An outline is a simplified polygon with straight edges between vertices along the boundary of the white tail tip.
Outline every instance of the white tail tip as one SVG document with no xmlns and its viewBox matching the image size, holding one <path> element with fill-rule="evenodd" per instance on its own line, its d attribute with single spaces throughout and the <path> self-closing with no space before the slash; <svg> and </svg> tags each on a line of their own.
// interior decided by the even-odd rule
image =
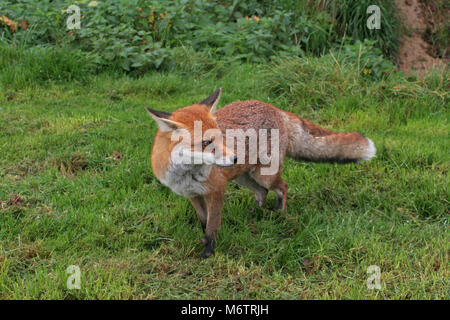
<svg viewBox="0 0 450 320">
<path fill-rule="evenodd" d="M 375 157 L 376 155 L 376 148 L 372 140 L 368 138 L 366 138 L 368 145 L 365 153 L 362 158 L 362 160 L 366 161 L 371 159 Z"/>
</svg>

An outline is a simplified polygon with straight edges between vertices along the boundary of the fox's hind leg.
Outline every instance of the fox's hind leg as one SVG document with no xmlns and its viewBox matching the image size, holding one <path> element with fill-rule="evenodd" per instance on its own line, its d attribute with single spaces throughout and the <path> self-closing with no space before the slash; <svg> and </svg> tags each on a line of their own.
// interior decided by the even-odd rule
<svg viewBox="0 0 450 320">
<path fill-rule="evenodd" d="M 287 192 L 287 184 L 281 177 L 281 166 L 280 169 L 276 174 L 272 175 L 261 175 L 260 168 L 250 173 L 251 178 L 262 187 L 267 188 L 265 189 L 273 190 L 277 195 L 276 209 L 280 209 L 284 212 L 286 210 Z"/>
<path fill-rule="evenodd" d="M 235 181 L 239 184 L 248 188 L 254 192 L 256 199 L 254 204 L 260 207 L 262 207 L 263 206 L 267 196 L 268 191 L 269 190 L 257 183 L 248 173 L 244 173 L 235 179 Z"/>
<path fill-rule="evenodd" d="M 286 211 L 287 201 L 287 183 L 279 176 L 274 185 L 273 186 L 273 190 L 276 192 L 277 196 L 276 209 L 281 209 L 282 211 Z"/>
</svg>

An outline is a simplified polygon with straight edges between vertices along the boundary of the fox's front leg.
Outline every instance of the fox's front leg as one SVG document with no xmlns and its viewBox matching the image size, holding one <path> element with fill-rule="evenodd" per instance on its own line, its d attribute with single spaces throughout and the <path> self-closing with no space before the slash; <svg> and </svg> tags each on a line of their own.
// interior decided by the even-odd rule
<svg viewBox="0 0 450 320">
<path fill-rule="evenodd" d="M 196 197 L 193 197 L 189 199 L 193 206 L 196 212 L 198 218 L 201 223 L 203 231 L 204 232 L 206 231 L 207 219 L 207 210 L 206 203 L 204 197 L 200 196 Z"/>
<path fill-rule="evenodd" d="M 223 191 L 211 193 L 205 196 L 204 199 L 206 203 L 207 213 L 207 222 L 206 226 L 205 237 L 201 240 L 205 246 L 204 252 L 202 257 L 206 258 L 213 254 L 215 248 L 217 237 L 218 230 L 220 229 L 221 223 L 222 210 L 224 195 L 224 189 Z"/>
</svg>

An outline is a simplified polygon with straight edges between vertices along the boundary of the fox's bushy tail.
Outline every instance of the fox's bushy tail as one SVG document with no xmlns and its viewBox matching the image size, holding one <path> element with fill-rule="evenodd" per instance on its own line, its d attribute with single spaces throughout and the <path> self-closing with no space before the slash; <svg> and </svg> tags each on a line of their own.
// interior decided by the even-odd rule
<svg viewBox="0 0 450 320">
<path fill-rule="evenodd" d="M 317 162 L 343 162 L 341 163 L 369 160 L 376 156 L 376 149 L 374 143 L 368 138 L 357 132 L 340 133 L 325 129 L 318 126 L 305 119 L 300 118 L 294 114 L 285 111 L 285 117 L 289 130 L 289 142 L 287 152 L 287 156 L 298 160 L 303 160 Z"/>
</svg>

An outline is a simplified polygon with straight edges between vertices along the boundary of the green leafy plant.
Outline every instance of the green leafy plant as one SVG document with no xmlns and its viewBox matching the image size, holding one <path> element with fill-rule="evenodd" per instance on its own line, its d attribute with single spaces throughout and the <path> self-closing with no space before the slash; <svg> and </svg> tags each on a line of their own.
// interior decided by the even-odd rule
<svg viewBox="0 0 450 320">
<path fill-rule="evenodd" d="M 94 1 L 32 0 L 20 1 L 4 0 L 0 5 L 0 12 L 11 19 L 18 21 L 26 19 L 29 23 L 29 29 L 12 32 L 0 24 L 0 41 L 28 46 L 48 46 L 74 48 L 80 51 L 95 64 L 97 70 L 114 69 L 141 75 L 150 70 L 168 70 L 176 66 L 177 47 L 191 48 L 186 52 L 198 56 L 205 54 L 217 61 L 240 60 L 250 62 L 265 62 L 274 57 L 288 57 L 325 54 L 331 48 L 340 43 L 344 34 L 358 40 L 371 39 L 376 47 L 382 49 L 385 54 L 396 51 L 396 21 L 390 1 L 375 0 L 369 3 L 381 5 L 382 17 L 382 30 L 369 30 L 366 26 L 368 0 L 360 1 L 322 1 L 314 2 L 305 0 L 263 1 L 249 0 L 245 1 L 227 0 L 208 1 L 204 0 L 158 0 L 150 2 L 142 0 Z M 81 29 L 67 30 L 66 23 L 69 14 L 65 11 L 71 3 L 79 6 L 81 13 Z"/>
</svg>

